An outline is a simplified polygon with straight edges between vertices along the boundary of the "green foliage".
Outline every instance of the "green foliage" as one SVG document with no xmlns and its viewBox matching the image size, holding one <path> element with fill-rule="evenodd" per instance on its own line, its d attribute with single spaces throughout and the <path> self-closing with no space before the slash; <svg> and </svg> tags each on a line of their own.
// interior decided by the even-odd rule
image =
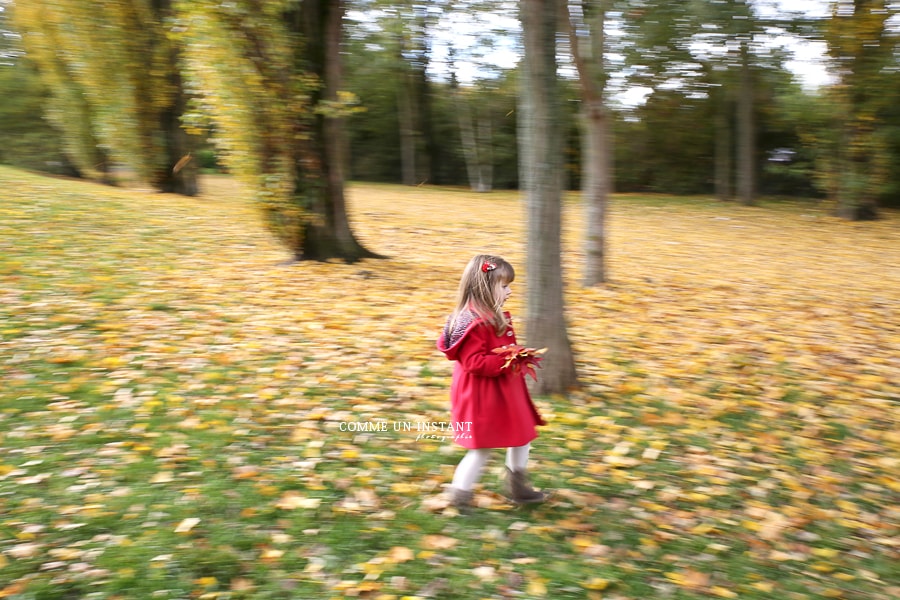
<svg viewBox="0 0 900 600">
<path fill-rule="evenodd" d="M 80 174 L 96 179 L 103 179 L 109 168 L 107 152 L 101 148 L 93 127 L 94 112 L 89 103 L 87 93 L 67 59 L 64 50 L 55 51 L 66 47 L 61 26 L 66 16 L 54 8 L 58 6 L 38 2 L 20 3 L 14 6 L 11 23 L 22 36 L 22 44 L 30 60 L 37 66 L 43 83 L 50 95 L 44 108 L 46 117 L 63 135 L 63 151 Z"/>
<path fill-rule="evenodd" d="M 0 148 L 0 163 L 49 172 L 71 174 L 72 169 L 63 153 L 61 135 L 44 117 L 44 108 L 48 98 L 48 92 L 41 83 L 38 75 L 30 65 L 21 58 L 10 64 L 0 66 L 0 89 L 4 90 L 3 99 L 0 103 L 0 139 L 4 140 Z"/>
<path fill-rule="evenodd" d="M 196 158 L 199 168 L 206 173 L 219 171 L 223 168 L 219 162 L 214 149 L 208 148 L 204 148 L 196 151 Z"/>
<path fill-rule="evenodd" d="M 384 48 L 370 45 L 370 39 L 357 34 L 349 36 L 345 70 L 345 87 L 356 95 L 365 111 L 351 116 L 347 122 L 348 143 L 350 150 L 348 158 L 348 178 L 379 182 L 399 182 L 401 178 L 398 106 L 398 83 L 393 74 L 394 57 Z M 440 130 L 446 130 L 441 126 L 442 115 L 447 115 L 440 98 L 436 98 L 434 115 L 437 121 L 433 126 Z M 451 121 L 451 132 L 455 133 L 455 124 Z"/>
<path fill-rule="evenodd" d="M 59 133 L 44 118 L 43 110 L 48 94 L 32 64 L 25 59 L 19 35 L 12 31 L 7 10 L 9 2 L 0 0 L 0 89 L 3 93 L 0 97 L 0 137 L 3 141 L 0 151 L 0 162 L 31 169 L 65 172 L 66 164 L 62 152 Z"/>
<path fill-rule="evenodd" d="M 828 45 L 828 52 L 840 81 L 826 92 L 836 109 L 836 118 L 833 125 L 839 136 L 836 147 L 829 157 L 829 194 L 837 199 L 839 213 L 852 219 L 875 218 L 877 198 L 885 192 L 891 160 L 889 154 L 891 130 L 883 127 L 882 116 L 896 104 L 897 97 L 895 53 L 898 37 L 890 28 L 889 21 L 900 12 L 897 6 L 884 0 L 845 0 L 834 3 L 834 14 L 824 27 L 824 38 Z"/>
<path fill-rule="evenodd" d="M 759 73 L 762 85 L 758 86 L 761 101 L 757 103 L 759 128 L 758 141 L 760 149 L 759 158 L 762 168 L 760 173 L 759 190 L 762 195 L 772 195 L 806 197 L 810 198 L 824 196 L 816 186 L 815 146 L 806 143 L 817 129 L 816 120 L 828 108 L 821 105 L 821 98 L 804 90 L 787 72 L 778 70 L 766 70 Z"/>
<path fill-rule="evenodd" d="M 880 204 L 884 206 L 900 207 L 900 102 L 894 102 L 882 112 L 885 141 L 887 148 L 887 160 L 890 161 L 887 170 L 886 180 L 881 194 L 879 198 Z M 884 92 L 894 97 L 900 97 L 900 82 L 895 81 L 893 85 L 887 84 Z"/>
<path fill-rule="evenodd" d="M 153 3 L 146 0 L 115 0 L 103 3 L 102 7 L 72 0 L 18 2 L 13 13 L 17 29 L 22 32 L 24 47 L 36 64 L 52 96 L 47 110 L 49 118 L 64 132 L 67 153 L 85 174 L 96 178 L 103 177 L 111 169 L 110 161 L 133 168 L 141 178 L 160 190 L 187 193 L 195 191 L 192 180 L 186 180 L 193 171 L 190 167 L 179 172 L 172 167 L 191 150 L 177 120 L 180 111 L 181 91 L 175 65 L 176 50 L 168 41 L 164 12 L 166 3 Z"/>
<path fill-rule="evenodd" d="M 186 120 L 195 127 L 213 124 L 213 138 L 219 159 L 255 191 L 266 223 L 275 235 L 290 249 L 299 249 L 303 246 L 302 232 L 316 192 L 314 183 L 304 181 L 319 164 L 310 158 L 311 128 L 321 81 L 302 59 L 303 42 L 299 31 L 292 30 L 289 15 L 298 7 L 290 1 L 262 3 L 236 2 L 225 5 L 212 1 L 176 2 L 181 43 L 185 46 L 184 69 L 195 99 L 193 108 Z"/>
<path fill-rule="evenodd" d="M 620 126 L 618 139 L 622 141 L 616 146 L 616 188 L 623 191 L 649 191 L 682 194 L 711 193 L 712 179 L 713 120 L 709 117 L 712 107 L 708 99 L 687 100 L 677 91 L 653 93 L 646 105 L 636 110 L 640 120 L 624 122 Z"/>
<path fill-rule="evenodd" d="M 100 5 L 71 0 L 0 3 L 0 29 L 19 29 L 31 63 L 1 67 L 0 116 L 0 160 L 32 168 L 61 170 L 109 180 L 111 165 L 124 162 L 148 178 L 162 178 L 185 153 L 166 149 L 166 135 L 156 126 L 178 95 L 178 77 L 188 77 L 195 102 L 186 122 L 191 133 L 213 132 L 216 159 L 254 185 L 273 228 L 290 245 L 300 244 L 301 230 L 312 221 L 306 211 L 321 199 L 320 160 L 312 148 L 319 117 L 344 115 L 348 126 L 347 176 L 359 180 L 394 182 L 402 180 L 399 98 L 413 88 L 423 105 L 417 145 L 431 183 L 460 186 L 468 182 L 459 135 L 459 117 L 447 82 L 418 79 L 411 89 L 405 68 L 432 69 L 434 58 L 423 40 L 436 15 L 451 3 L 432 3 L 427 16 L 411 4 L 385 1 L 359 3 L 358 9 L 379 11 L 358 22 L 348 21 L 345 90 L 354 96 L 323 103 L 321 78 L 314 63 L 322 41 L 299 30 L 299 2 L 179 2 L 177 17 L 154 12 L 150 0 L 111 0 Z M 804 35 L 828 41 L 835 72 L 845 77 L 842 84 L 817 95 L 786 87 L 781 55 L 756 46 L 757 168 L 761 192 L 804 196 L 825 195 L 846 205 L 900 202 L 900 90 L 896 83 L 896 36 L 884 26 L 898 9 L 883 2 L 841 2 L 839 12 L 815 26 L 804 23 Z M 695 43 L 699 36 L 721 49 L 770 23 L 755 17 L 748 2 L 649 2 L 608 4 L 624 34 L 607 40 L 627 63 L 607 65 L 635 82 L 659 88 L 664 81 L 680 80 L 680 88 L 658 91 L 644 107 L 615 114 L 616 189 L 693 193 L 711 192 L 715 142 L 714 117 L 733 100 L 735 53 L 701 53 Z M 490 78 L 473 83 L 468 93 L 482 114 L 490 114 L 494 188 L 518 186 L 517 111 L 517 73 L 490 69 Z M 565 177 L 571 188 L 578 185 L 581 165 L 576 101 L 565 102 Z M 770 153 L 782 147 L 795 151 L 791 162 L 769 162 Z M 200 168 L 216 168 L 208 152 L 194 155 Z M 187 45 L 178 73 L 173 70 L 172 55 Z M 468 10 L 491 10 L 487 2 L 459 3 Z M 800 28 L 792 17 L 773 24 Z M 16 36 L 4 36 L 0 42 L 19 46 Z M 38 66 L 39 83 L 27 64 Z M 578 95 L 567 89 L 567 101 Z"/>
</svg>

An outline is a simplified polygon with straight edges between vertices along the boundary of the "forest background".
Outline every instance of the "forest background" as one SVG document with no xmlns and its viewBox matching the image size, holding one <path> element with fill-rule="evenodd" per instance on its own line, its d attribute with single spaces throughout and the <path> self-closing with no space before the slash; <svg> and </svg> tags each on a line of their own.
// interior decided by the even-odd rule
<svg viewBox="0 0 900 600">
<path fill-rule="evenodd" d="M 612 119 L 614 191 L 709 194 L 751 202 L 757 194 L 840 200 L 848 186 L 863 190 L 844 202 L 867 205 L 858 215 L 872 215 L 874 206 L 898 206 L 900 194 L 900 139 L 896 40 L 898 29 L 895 5 L 889 2 L 819 2 L 619 3 L 603 2 L 606 34 L 602 57 L 607 103 Z M 517 94 L 520 79 L 515 57 L 522 54 L 516 2 L 479 1 L 414 3 L 362 0 L 348 4 L 345 33 L 343 90 L 347 93 L 347 176 L 354 180 L 514 189 L 519 187 Z M 94 165 L 135 162 L 137 154 L 119 130 L 119 141 L 103 138 L 122 117 L 91 113 L 88 105 L 117 97 L 108 81 L 98 76 L 87 82 L 72 63 L 87 59 L 66 44 L 78 44 L 77 35 L 55 37 L 62 64 L 42 77 L 34 65 L 42 63 L 38 48 L 27 54 L 7 10 L 0 13 L 3 94 L 0 100 L 1 163 L 88 177 Z M 582 142 L 578 77 L 563 35 L 561 59 L 566 188 L 578 189 L 582 182 Z M 820 65 L 830 74 L 821 86 L 809 87 L 789 67 L 799 42 L 822 52 Z M 205 169 L 223 168 L 217 155 L 227 147 L 215 130 L 203 126 L 196 158 Z M 105 52 L 104 69 L 135 69 L 141 51 L 113 39 L 120 51 Z M 110 156 L 94 155 L 88 163 L 72 138 L 92 132 Z M 73 9 L 67 16 L 71 24 L 81 19 L 103 28 L 102 11 Z M 641 90 L 642 102 L 621 103 L 626 91 Z M 85 89 L 84 96 L 60 91 L 64 87 Z M 72 119 L 94 121 L 76 131 Z M 54 3 L 64 14 L 67 3 Z"/>
<path fill-rule="evenodd" d="M 558 16 L 553 2 L 348 3 L 348 19 L 334 20 L 336 1 L 212 2 L 3 1 L 3 159 L 17 168 L 0 167 L 0 347 L 5 371 L 0 406 L 0 597 L 23 598 L 605 598 L 895 598 L 898 594 L 898 302 L 896 180 L 896 5 L 884 2 L 835 2 L 816 18 L 763 11 L 766 2 L 567 2 L 568 18 Z M 451 365 L 434 351 L 434 336 L 450 306 L 457 263 L 484 247 L 499 247 L 518 267 L 513 313 L 530 312 L 554 288 L 560 302 L 525 319 L 525 339 L 539 339 L 544 322 L 569 343 L 578 385 L 535 397 L 549 423 L 534 445 L 534 482 L 555 491 L 549 502 L 532 510 L 516 510 L 497 493 L 498 462 L 486 474 L 473 515 L 463 519 L 440 495 L 459 456 L 454 445 L 393 426 L 444 421 Z M 523 63 L 509 70 L 482 64 L 486 78 L 453 80 L 451 67 L 434 69 L 430 30 L 455 6 L 493 42 L 498 16 L 523 17 Z M 814 91 L 798 85 L 774 39 L 786 32 L 823 44 L 832 80 Z M 592 253 L 583 246 L 595 186 L 603 188 L 612 225 L 604 234 L 612 276 L 600 285 L 584 284 Z M 600 142 L 612 167 L 599 180 L 587 167 L 598 143 L 587 134 L 593 117 L 611 127 Z M 631 84 L 652 91 L 643 105 L 619 106 L 613 98 Z M 337 121 L 348 133 L 347 144 L 328 145 Z M 350 424 L 383 424 L 388 431 L 348 432 Z M 535 136 L 537 115 L 560 125 Z M 39 177 L 21 166 L 77 177 Z M 338 54 L 344 61 L 343 82 L 333 76 Z M 461 46 L 453 61 L 473 60 Z"/>
</svg>

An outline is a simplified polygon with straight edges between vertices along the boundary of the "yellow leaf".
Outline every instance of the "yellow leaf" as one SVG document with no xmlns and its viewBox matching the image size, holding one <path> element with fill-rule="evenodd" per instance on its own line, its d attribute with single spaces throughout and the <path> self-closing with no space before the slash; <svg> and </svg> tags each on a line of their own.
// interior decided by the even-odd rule
<svg viewBox="0 0 900 600">
<path fill-rule="evenodd" d="M 545 584 L 543 580 L 539 578 L 536 578 L 529 581 L 527 588 L 527 594 L 534 596 L 545 596 L 547 593 L 547 589 Z"/>
<path fill-rule="evenodd" d="M 197 417 L 192 416 L 182 421 L 178 426 L 184 429 L 199 429 L 203 428 L 203 422 Z"/>
<path fill-rule="evenodd" d="M 761 538 L 767 540 L 775 540 L 779 538 L 784 530 L 789 526 L 789 519 L 782 514 L 773 511 L 769 511 L 764 522 L 760 524 L 758 531 Z"/>
<path fill-rule="evenodd" d="M 321 498 L 312 498 L 306 497 L 295 491 L 287 491 L 282 496 L 275 504 L 276 507 L 283 510 L 293 510 L 302 508 L 307 509 L 313 509 L 318 508 L 322 500 Z"/>
<path fill-rule="evenodd" d="M 419 486 L 413 484 L 402 482 L 392 484 L 391 490 L 396 493 L 406 495 L 417 494 L 420 490 Z"/>
<path fill-rule="evenodd" d="M 37 555 L 41 547 L 40 545 L 32 543 L 26 543 L 24 544 L 20 544 L 13 546 L 5 551 L 8 555 L 16 559 L 31 558 Z"/>
<path fill-rule="evenodd" d="M 714 595 L 723 598 L 734 598 L 738 596 L 736 592 L 720 586 L 715 586 L 710 589 L 710 592 Z"/>
<path fill-rule="evenodd" d="M 414 552 L 410 549 L 406 547 L 395 546 L 391 548 L 388 554 L 388 561 L 395 563 L 403 563 L 414 559 Z"/>
<path fill-rule="evenodd" d="M 642 454 L 642 458 L 649 460 L 655 460 L 660 457 L 661 451 L 659 448 L 647 447 Z"/>
<path fill-rule="evenodd" d="M 744 528 L 753 531 L 760 531 L 761 527 L 760 523 L 754 521 L 750 521 L 746 520 L 741 523 Z"/>
<path fill-rule="evenodd" d="M 11 584 L 4 588 L 0 589 L 0 598 L 9 598 L 20 594 L 25 591 L 27 583 L 20 581 Z"/>
<path fill-rule="evenodd" d="M 607 588 L 610 583 L 608 579 L 600 578 L 595 577 L 587 581 L 582 583 L 582 586 L 590 590 L 603 590 Z"/>
<path fill-rule="evenodd" d="M 685 578 L 683 574 L 678 572 L 668 572 L 664 573 L 665 577 L 674 583 L 680 585 L 684 585 Z"/>
<path fill-rule="evenodd" d="M 151 478 L 150 483 L 167 483 L 173 481 L 173 473 L 170 471 L 160 471 Z"/>
<path fill-rule="evenodd" d="M 705 588 L 709 583 L 710 575 L 695 570 L 689 569 L 684 572 L 684 579 L 683 586 L 693 589 Z"/>
<path fill-rule="evenodd" d="M 615 467 L 632 467 L 641 464 L 639 460 L 631 457 L 615 455 L 608 455 L 603 457 L 603 461 L 608 464 Z"/>
<path fill-rule="evenodd" d="M 49 555 L 59 560 L 65 561 L 69 561 L 77 559 L 84 555 L 84 551 L 72 548 L 56 548 L 58 549 L 53 549 L 48 552 Z M 2 555 L 0 555 L 0 566 L 2 566 Z"/>
<path fill-rule="evenodd" d="M 176 527 L 175 532 L 178 533 L 188 533 L 202 521 L 198 518 L 186 518 Z"/>
<path fill-rule="evenodd" d="M 256 488 L 262 496 L 272 496 L 276 495 L 279 491 L 279 487 L 272 485 L 260 485 L 258 484 Z"/>
<path fill-rule="evenodd" d="M 230 586 L 231 591 L 240 592 L 244 592 L 252 590 L 255 586 L 251 580 L 244 578 L 236 578 L 231 581 Z"/>
<path fill-rule="evenodd" d="M 444 550 L 452 548 L 458 543 L 457 539 L 441 535 L 427 535 L 422 538 L 421 546 L 426 549 L 435 550 Z"/>
<path fill-rule="evenodd" d="M 579 535 L 574 537 L 569 540 L 571 544 L 577 548 L 581 549 L 589 547 L 597 543 L 594 539 L 586 536 Z"/>
<path fill-rule="evenodd" d="M 250 465 L 241 465 L 243 466 L 236 467 L 233 471 L 233 477 L 236 479 L 248 479 L 256 477 L 260 472 L 257 466 Z"/>
<path fill-rule="evenodd" d="M 709 533 L 714 530 L 715 530 L 715 526 L 709 523 L 702 523 L 693 527 L 690 531 L 690 533 L 698 535 L 704 535 Z"/>
</svg>

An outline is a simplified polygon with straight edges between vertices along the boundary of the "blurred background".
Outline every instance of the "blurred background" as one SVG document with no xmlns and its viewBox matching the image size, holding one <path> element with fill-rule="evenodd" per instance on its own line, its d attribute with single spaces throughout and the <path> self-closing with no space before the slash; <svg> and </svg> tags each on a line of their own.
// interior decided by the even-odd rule
<svg viewBox="0 0 900 600">
<path fill-rule="evenodd" d="M 900 56 L 897 52 L 900 3 L 883 0 L 729 0 L 717 2 L 620 1 L 568 2 L 576 36 L 560 31 L 558 52 L 564 119 L 565 187 L 578 190 L 582 184 L 582 97 L 570 40 L 591 36 L 581 57 L 592 64 L 609 118 L 614 192 L 704 194 L 751 203 L 756 195 L 814 198 L 839 203 L 848 218 L 874 218 L 879 207 L 900 207 Z M 284 23 L 296 2 L 266 1 L 257 15 L 235 3 L 121 0 L 90 4 L 68 0 L 21 1 L 0 0 L 0 164 L 116 183 L 118 173 L 133 173 L 164 191 L 195 193 L 196 183 L 172 180 L 170 165 L 191 154 L 191 169 L 216 173 L 234 169 L 242 149 L 263 143 L 252 127 L 253 116 L 277 121 L 270 92 L 278 61 L 289 55 L 293 32 Z M 517 107 L 521 46 L 518 2 L 463 0 L 409 1 L 347 0 L 342 25 L 340 114 L 346 118 L 345 176 L 360 181 L 469 186 L 480 191 L 518 188 Z M 267 45 L 254 60 L 270 68 L 252 72 L 231 57 L 261 43 Z M 599 30 L 577 29 L 598 15 L 603 25 Z M 326 43 L 305 38 L 306 50 Z"/>
</svg>

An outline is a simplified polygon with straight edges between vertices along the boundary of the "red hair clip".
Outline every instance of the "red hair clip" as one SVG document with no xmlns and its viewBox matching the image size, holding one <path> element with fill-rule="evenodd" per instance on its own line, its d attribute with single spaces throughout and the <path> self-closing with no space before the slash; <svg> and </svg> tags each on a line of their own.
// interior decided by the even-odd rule
<svg viewBox="0 0 900 600">
<path fill-rule="evenodd" d="M 496 269 L 496 264 L 489 262 L 484 262 L 481 267 L 482 272 L 486 273 L 490 271 L 492 271 Z"/>
</svg>

